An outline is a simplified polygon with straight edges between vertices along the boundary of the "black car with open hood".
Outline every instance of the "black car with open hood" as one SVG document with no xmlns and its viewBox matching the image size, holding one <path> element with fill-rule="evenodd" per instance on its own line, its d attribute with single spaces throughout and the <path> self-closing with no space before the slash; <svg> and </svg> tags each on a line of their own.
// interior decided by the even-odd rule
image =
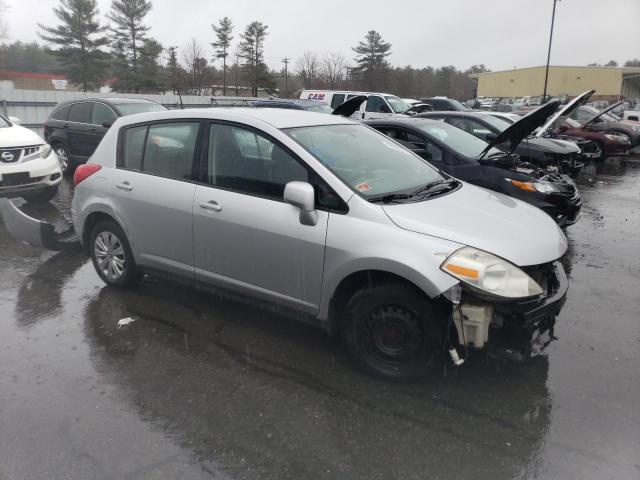
<svg viewBox="0 0 640 480">
<path fill-rule="evenodd" d="M 364 123 L 394 139 L 398 143 L 409 149 L 446 173 L 461 180 L 525 201 L 540 208 L 550 215 L 562 228 L 577 222 L 581 206 L 581 198 L 575 183 L 566 175 L 540 168 L 528 162 L 522 162 L 517 154 L 500 150 L 471 134 L 442 121 L 437 121 L 424 118 L 408 117 L 410 118 L 392 118 L 368 121 Z M 531 134 L 523 128 L 502 138 L 497 142 L 510 141 L 513 148 L 518 145 L 517 138 Z M 528 122 L 528 128 L 536 128 L 539 118 Z"/>
<path fill-rule="evenodd" d="M 440 112 L 431 112 L 420 114 L 420 117 L 440 120 L 462 129 L 487 142 L 491 142 L 495 146 L 503 150 L 517 153 L 522 161 L 530 162 L 541 168 L 573 175 L 582 170 L 583 166 L 581 149 L 575 143 L 556 139 L 537 138 L 531 134 L 537 128 L 554 112 L 558 105 L 558 100 L 546 104 L 514 122 L 498 118 L 487 112 L 460 111 Z"/>
</svg>

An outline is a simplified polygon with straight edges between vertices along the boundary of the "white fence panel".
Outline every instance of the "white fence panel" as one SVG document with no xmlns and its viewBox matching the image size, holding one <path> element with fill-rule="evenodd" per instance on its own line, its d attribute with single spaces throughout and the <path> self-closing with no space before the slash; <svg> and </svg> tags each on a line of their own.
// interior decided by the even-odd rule
<svg viewBox="0 0 640 480">
<path fill-rule="evenodd" d="M 6 116 L 19 117 L 22 125 L 33 130 L 43 136 L 43 127 L 46 120 L 56 105 L 61 102 L 69 100 L 96 98 L 110 98 L 119 97 L 147 99 L 155 101 L 171 109 L 188 108 L 200 108 L 246 106 L 257 98 L 248 97 L 186 96 L 170 95 L 131 94 L 80 92 L 33 90 L 24 90 L 0 87 L 0 113 Z"/>
</svg>

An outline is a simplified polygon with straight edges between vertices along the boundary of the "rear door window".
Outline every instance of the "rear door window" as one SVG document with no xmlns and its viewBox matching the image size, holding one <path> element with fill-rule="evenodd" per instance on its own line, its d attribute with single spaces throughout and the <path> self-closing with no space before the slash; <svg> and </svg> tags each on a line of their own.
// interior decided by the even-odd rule
<svg viewBox="0 0 640 480">
<path fill-rule="evenodd" d="M 176 122 L 150 125 L 147 133 L 142 164 L 142 171 L 160 176 L 185 180 L 193 179 L 193 168 L 197 139 L 200 126 L 200 122 Z"/>
<path fill-rule="evenodd" d="M 72 122 L 89 124 L 91 121 L 92 110 L 93 106 L 93 102 L 80 102 L 72 105 L 70 109 L 69 114 L 68 120 Z"/>
</svg>

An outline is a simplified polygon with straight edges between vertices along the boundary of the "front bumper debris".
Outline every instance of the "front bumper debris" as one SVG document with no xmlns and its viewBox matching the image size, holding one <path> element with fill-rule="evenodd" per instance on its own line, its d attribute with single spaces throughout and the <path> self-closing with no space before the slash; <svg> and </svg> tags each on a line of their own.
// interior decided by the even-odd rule
<svg viewBox="0 0 640 480">
<path fill-rule="evenodd" d="M 472 305 L 476 309 L 483 307 L 491 319 L 488 327 L 488 340 L 482 345 L 492 357 L 512 363 L 522 363 L 528 359 L 541 353 L 555 337 L 554 332 L 556 317 L 564 306 L 568 289 L 568 281 L 562 264 L 557 261 L 547 264 L 523 268 L 543 289 L 543 295 L 532 299 L 498 302 L 489 298 L 468 290 L 463 291 L 462 304 Z M 466 331 L 461 330 L 462 319 L 456 323 L 459 344 L 473 347 L 473 337 Z M 478 319 L 470 318 L 470 324 L 481 325 Z"/>
<path fill-rule="evenodd" d="M 79 244 L 73 227 L 50 203 L 46 208 L 53 209 L 53 212 L 28 212 L 29 204 L 19 207 L 15 203 L 6 198 L 0 198 L 0 212 L 6 228 L 11 236 L 17 241 L 39 248 L 56 251 L 74 248 Z M 50 221 L 34 218 L 30 213 L 51 217 Z"/>
</svg>

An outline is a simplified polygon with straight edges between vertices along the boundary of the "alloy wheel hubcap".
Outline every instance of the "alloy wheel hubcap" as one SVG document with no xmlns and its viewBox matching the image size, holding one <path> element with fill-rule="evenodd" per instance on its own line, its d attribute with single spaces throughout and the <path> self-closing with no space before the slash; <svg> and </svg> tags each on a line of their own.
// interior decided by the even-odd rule
<svg viewBox="0 0 640 480">
<path fill-rule="evenodd" d="M 68 164 L 68 159 L 67 154 L 65 149 L 61 147 L 60 147 L 55 150 L 55 152 L 59 160 L 60 165 L 63 172 L 67 170 Z"/>
<path fill-rule="evenodd" d="M 103 231 L 98 234 L 95 240 L 94 247 L 94 252 L 97 264 L 99 269 L 103 274 L 107 278 L 111 281 L 117 281 L 124 273 L 126 265 L 124 249 L 119 239 L 112 233 L 108 231 Z"/>
</svg>

